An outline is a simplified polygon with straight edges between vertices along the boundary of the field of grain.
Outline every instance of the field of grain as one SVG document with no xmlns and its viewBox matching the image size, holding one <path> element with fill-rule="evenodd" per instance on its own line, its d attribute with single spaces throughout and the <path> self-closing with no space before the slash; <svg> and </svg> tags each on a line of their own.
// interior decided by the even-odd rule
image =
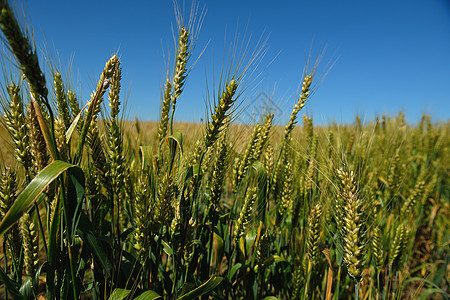
<svg viewBox="0 0 450 300">
<path fill-rule="evenodd" d="M 436 123 L 426 114 L 418 124 L 408 124 L 403 113 L 393 116 L 380 115 L 374 121 L 363 123 L 357 115 L 352 123 L 315 126 L 313 120 L 300 112 L 308 101 L 316 75 L 314 66 L 304 74 L 300 93 L 286 125 L 273 125 L 274 114 L 261 115 L 259 123 L 242 126 L 233 122 L 233 111 L 240 93 L 242 73 L 225 76 L 208 120 L 199 124 L 173 122 L 178 100 L 185 86 L 191 43 L 190 28 L 179 25 L 175 68 L 165 83 L 158 122 L 122 121 L 121 116 L 121 62 L 115 54 L 108 60 L 86 108 L 82 109 L 81 100 L 65 85 L 63 76 L 56 69 L 50 74 L 44 74 L 29 38 L 23 33 L 8 2 L 0 0 L 0 23 L 4 38 L 16 60 L 20 76 L 7 76 L 0 96 L 2 108 L 0 183 L 0 298 L 12 299 L 265 299 L 448 299 L 450 278 L 449 249 L 449 211 L 450 122 Z"/>
</svg>

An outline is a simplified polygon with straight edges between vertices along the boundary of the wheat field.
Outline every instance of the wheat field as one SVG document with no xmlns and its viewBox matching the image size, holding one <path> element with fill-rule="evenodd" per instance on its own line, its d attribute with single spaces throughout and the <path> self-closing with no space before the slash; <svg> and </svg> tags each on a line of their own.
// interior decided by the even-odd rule
<svg viewBox="0 0 450 300">
<path fill-rule="evenodd" d="M 357 115 L 351 124 L 315 125 L 312 118 L 302 113 L 317 80 L 316 65 L 305 69 L 300 92 L 286 124 L 276 124 L 270 110 L 249 126 L 234 122 L 246 70 L 228 73 L 221 82 L 208 119 L 201 124 L 174 122 L 178 100 L 182 94 L 189 71 L 194 28 L 183 23 L 178 26 L 178 42 L 173 65 L 164 84 L 158 122 L 125 121 L 121 116 L 121 61 L 115 53 L 106 63 L 90 99 L 80 99 L 68 88 L 60 71 L 44 72 L 27 31 L 18 22 L 8 1 L 0 0 L 0 23 L 4 41 L 17 63 L 5 77 L 0 95 L 2 109 L 0 183 L 0 297 L 6 299 L 409 299 L 448 299 L 450 278 L 449 249 L 449 210 L 450 122 L 435 122 L 427 115 L 417 124 L 409 124 L 401 111 L 395 116 L 381 115 L 366 123 Z"/>
</svg>

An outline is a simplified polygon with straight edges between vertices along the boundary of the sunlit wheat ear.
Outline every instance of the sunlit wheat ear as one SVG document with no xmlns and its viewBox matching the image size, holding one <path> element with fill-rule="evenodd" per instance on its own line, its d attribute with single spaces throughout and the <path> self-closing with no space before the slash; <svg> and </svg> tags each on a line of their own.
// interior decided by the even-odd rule
<svg viewBox="0 0 450 300">
<path fill-rule="evenodd" d="M 29 132 L 30 143 L 31 147 L 32 161 L 33 162 L 35 171 L 37 172 L 43 169 L 48 163 L 49 159 L 49 155 L 47 151 L 47 148 L 45 140 L 39 124 L 35 109 L 30 103 L 27 107 L 28 115 L 27 123 Z"/>
<path fill-rule="evenodd" d="M 239 240 L 244 234 L 247 225 L 250 221 L 251 215 L 253 208 L 253 204 L 255 203 L 257 196 L 257 189 L 258 188 L 255 187 L 248 189 L 247 194 L 245 200 L 238 219 L 236 222 L 234 233 L 234 239 L 237 246 Z"/>
<path fill-rule="evenodd" d="M 114 63 L 112 73 L 110 77 L 110 88 L 108 96 L 109 96 L 109 106 L 111 110 L 110 114 L 112 119 L 117 119 L 119 112 L 120 100 L 121 78 L 121 71 L 120 62 L 117 58 Z"/>
<path fill-rule="evenodd" d="M 21 227 L 23 240 L 24 254 L 24 261 L 25 271 L 28 276 L 34 277 L 36 273 L 39 262 L 39 247 L 38 234 L 37 227 L 32 217 L 27 213 L 22 216 L 21 223 Z"/>
<path fill-rule="evenodd" d="M 273 169 L 274 163 L 274 157 L 273 148 L 271 144 L 268 144 L 266 148 L 266 151 L 264 152 L 263 161 L 264 166 L 269 178 L 271 177 Z"/>
<path fill-rule="evenodd" d="M 201 157 L 203 144 L 201 140 L 196 140 L 194 146 L 193 144 L 193 149 L 191 154 L 190 155 L 185 161 L 184 166 L 185 164 L 185 168 L 187 168 L 194 165 L 198 165 Z"/>
<path fill-rule="evenodd" d="M 109 128 L 109 134 L 108 138 L 109 142 L 109 149 L 110 165 L 111 177 L 115 192 L 118 194 L 118 192 L 122 187 L 124 183 L 124 180 L 125 160 L 123 156 L 123 144 L 121 132 L 120 127 L 117 120 L 112 119 Z"/>
<path fill-rule="evenodd" d="M 89 145 L 90 150 L 90 154 L 92 157 L 92 161 L 95 168 L 99 171 L 99 175 L 103 184 L 110 190 L 111 186 L 109 165 L 105 154 L 99 132 L 96 126 L 90 126 L 89 131 L 87 137 L 87 141 Z"/>
<path fill-rule="evenodd" d="M 387 178 L 388 187 L 389 191 L 389 197 L 388 201 L 392 201 L 391 197 L 393 197 L 397 196 L 398 192 L 401 182 L 401 170 L 402 166 L 399 165 L 400 159 L 400 151 L 398 148 L 393 159 L 390 166 L 389 171 Z"/>
<path fill-rule="evenodd" d="M 28 131 L 26 121 L 26 115 L 25 117 L 23 102 L 20 93 L 20 87 L 12 83 L 8 87 L 7 91 L 10 98 L 9 112 L 5 109 L 5 124 L 8 131 L 12 137 L 15 147 L 14 152 L 17 159 L 24 167 L 27 174 L 30 170 L 32 161 L 30 150 Z"/>
<path fill-rule="evenodd" d="M 215 162 L 214 167 L 212 173 L 212 182 L 210 190 L 210 204 L 214 206 L 214 207 L 218 207 L 220 199 L 222 192 L 222 188 L 224 184 L 224 177 L 226 169 L 227 149 L 228 151 L 225 135 L 220 141 L 217 158 Z"/>
<path fill-rule="evenodd" d="M 341 202 L 342 207 L 337 210 L 341 215 L 336 215 L 338 225 L 340 230 L 344 253 L 344 260 L 347 266 L 349 275 L 357 281 L 361 280 L 364 244 L 362 238 L 362 233 L 361 228 L 363 225 L 362 214 L 363 204 L 361 199 L 359 198 L 353 172 L 345 171 L 342 169 L 337 169 L 336 174 L 339 181 L 338 194 L 339 202 Z"/>
<path fill-rule="evenodd" d="M 335 147 L 334 137 L 334 133 L 330 130 L 329 132 L 328 139 L 328 157 L 330 160 L 330 164 L 334 163 L 333 162 L 333 155 Z M 332 165 L 331 166 L 332 168 Z"/>
<path fill-rule="evenodd" d="M 173 92 L 171 100 L 172 100 L 172 110 L 174 110 L 176 105 L 177 98 L 181 95 L 185 81 L 186 75 L 187 69 L 186 71 L 186 66 L 189 56 L 189 31 L 185 27 L 181 27 L 179 34 L 178 45 L 176 59 L 176 63 L 173 80 Z"/>
<path fill-rule="evenodd" d="M 134 237 L 135 239 L 134 248 L 143 255 L 140 256 L 142 260 L 145 260 L 145 254 L 149 249 L 150 234 L 150 230 L 149 209 L 149 203 L 148 188 L 146 184 L 145 179 L 138 182 L 134 207 L 135 207 L 135 228 Z"/>
<path fill-rule="evenodd" d="M 311 138 L 310 143 L 308 154 L 308 167 L 306 177 L 306 182 L 307 194 L 311 191 L 317 180 L 317 163 L 316 156 L 317 158 L 318 139 L 318 135 L 316 134 Z"/>
<path fill-rule="evenodd" d="M 319 262 L 319 256 L 321 255 L 319 247 L 320 231 L 320 224 L 322 213 L 322 204 L 317 204 L 312 207 L 310 214 L 309 221 L 309 235 L 307 244 L 308 248 L 308 257 L 313 266 L 317 266 Z"/>
<path fill-rule="evenodd" d="M 12 169 L 8 168 L 0 173 L 0 219 L 3 219 L 11 207 L 17 199 L 17 173 Z M 5 235 L 4 238 L 9 244 L 8 250 L 12 252 L 11 255 L 16 261 L 19 259 L 22 245 L 22 240 L 18 224 L 16 222 L 11 228 Z"/>
<path fill-rule="evenodd" d="M 269 137 L 270 131 L 272 127 L 272 123 L 274 116 L 274 114 L 267 114 L 261 128 L 258 133 L 256 147 L 256 149 L 253 155 L 253 160 L 257 160 L 261 158 L 260 157 L 262 153 L 267 141 Z"/>
<path fill-rule="evenodd" d="M 109 149 L 110 171 L 110 179 L 112 184 L 112 188 L 115 195 L 117 195 L 117 207 L 120 219 L 120 223 L 123 224 L 125 220 L 124 215 L 123 193 L 122 192 L 124 187 L 125 165 L 125 159 L 123 155 L 123 142 L 121 130 L 117 120 L 116 119 L 112 119 L 109 126 L 108 137 Z"/>
<path fill-rule="evenodd" d="M 111 83 L 112 76 L 119 76 L 118 80 L 115 78 L 116 84 L 115 93 L 118 93 L 120 89 L 120 83 L 116 82 L 120 81 L 120 72 L 119 70 L 120 62 L 117 56 L 113 55 L 106 64 L 101 74 L 100 79 L 97 85 L 97 90 L 96 94 L 100 97 L 94 102 L 94 94 L 91 95 L 91 101 L 89 105 L 89 110 L 92 110 L 91 122 L 87 130 L 87 139 L 95 167 L 99 170 L 102 181 L 109 191 L 111 191 L 111 177 L 109 165 L 102 144 L 99 131 L 97 127 L 97 116 L 101 109 L 101 102 L 103 101 L 102 97 Z M 117 126 L 113 126 L 113 130 L 117 131 L 118 123 Z M 118 113 L 118 110 L 115 109 L 113 113 Z M 116 97 L 113 94 L 112 97 Z M 113 104 L 114 106 L 119 104 Z M 117 100 L 113 100 L 113 102 Z"/>
<path fill-rule="evenodd" d="M 278 160 L 274 163 L 274 166 L 272 174 L 272 180 L 270 188 L 272 193 L 273 197 L 276 197 L 281 193 L 284 175 L 284 167 L 287 163 L 288 162 L 287 155 L 287 151 L 283 151 L 283 147 L 281 150 L 280 156 L 276 159 Z"/>
<path fill-rule="evenodd" d="M 404 251 L 408 243 L 408 239 L 409 231 L 404 224 L 400 224 L 396 229 L 395 231 L 395 235 L 390 247 L 389 251 L 389 258 L 388 265 L 392 268 L 396 267 L 397 264 L 402 260 L 404 255 L 405 255 Z"/>
<path fill-rule="evenodd" d="M 285 127 L 284 134 L 283 143 L 286 143 L 290 138 L 290 136 L 295 124 L 296 124 L 296 120 L 298 112 L 305 106 L 307 100 L 310 93 L 310 87 L 312 83 L 312 75 L 314 74 L 309 74 L 304 77 L 302 85 L 302 92 L 300 96 L 291 113 L 290 118 L 288 123 Z"/>
<path fill-rule="evenodd" d="M 258 136 L 261 129 L 260 124 L 256 124 L 253 131 L 242 158 L 237 157 L 235 164 L 236 170 L 233 171 L 234 175 L 233 180 L 233 193 L 236 193 L 239 185 L 242 179 L 245 175 L 251 163 L 252 163 L 253 155 L 257 147 L 258 140 Z"/>
<path fill-rule="evenodd" d="M 159 126 L 158 131 L 158 141 L 160 142 L 163 140 L 167 133 L 169 119 L 169 115 L 171 100 L 171 92 L 172 86 L 168 78 L 167 78 L 165 86 L 164 97 L 162 103 L 161 114 Z"/>
<path fill-rule="evenodd" d="M 425 182 L 422 180 L 418 180 L 416 183 L 414 188 L 404 203 L 402 208 L 401 211 L 401 216 L 403 220 L 406 220 L 411 218 L 411 216 L 414 212 L 414 206 L 418 199 L 421 199 L 423 193 Z"/>
<path fill-rule="evenodd" d="M 0 0 L 0 21 L 1 29 L 7 40 L 12 52 L 16 57 L 20 65 L 22 71 L 25 75 L 29 83 L 31 90 L 39 104 L 43 104 L 42 100 L 47 101 L 48 89 L 47 91 L 45 77 L 40 68 L 37 55 L 29 38 L 25 36 L 16 19 L 13 11 L 6 0 Z"/>
<path fill-rule="evenodd" d="M 284 175 L 284 180 L 283 187 L 281 195 L 281 199 L 279 199 L 278 208 L 278 213 L 280 218 L 282 218 L 285 214 L 291 210 L 292 206 L 292 197 L 293 187 L 292 185 L 293 179 L 292 164 L 288 161 L 285 166 Z"/>
<path fill-rule="evenodd" d="M 373 232 L 372 240 L 373 256 L 374 254 L 375 263 L 378 272 L 381 272 L 384 262 L 384 257 L 382 239 L 383 241 L 382 233 L 379 225 L 376 225 Z"/>
<path fill-rule="evenodd" d="M 155 217 L 155 222 L 157 226 L 166 226 L 170 225 L 175 213 L 174 208 L 174 203 L 176 190 L 176 186 L 173 180 L 170 176 L 170 174 L 166 174 L 160 181 L 158 184 L 157 199 L 154 211 Z"/>
<path fill-rule="evenodd" d="M 419 200 L 421 205 L 426 205 L 428 201 L 428 199 L 432 194 L 436 187 L 438 175 L 436 172 L 431 178 L 424 188 L 422 195 L 422 196 Z"/>
<path fill-rule="evenodd" d="M 314 130 L 312 118 L 308 117 L 305 113 L 303 116 L 303 123 L 304 129 L 306 133 L 307 139 L 308 141 L 312 140 L 312 139 L 314 135 Z"/>
<path fill-rule="evenodd" d="M 66 129 L 70 127 L 71 120 L 69 110 L 69 105 L 67 97 L 61 75 L 58 71 L 53 74 L 55 93 L 59 115 Z"/>
<path fill-rule="evenodd" d="M 350 156 L 352 152 L 353 146 L 356 138 L 356 134 L 357 133 L 353 132 L 350 137 L 349 142 L 348 140 L 345 152 L 346 156 Z"/>
<path fill-rule="evenodd" d="M 204 174 L 208 172 L 211 168 L 213 155 L 216 149 L 217 149 L 217 144 L 219 143 L 215 143 L 211 148 L 207 149 L 206 149 L 204 153 L 202 153 L 203 157 L 200 172 L 201 170 L 201 174 Z"/>
<path fill-rule="evenodd" d="M 70 107 L 71 113 L 73 118 L 77 117 L 81 110 L 80 111 L 80 106 L 78 100 L 76 96 L 73 92 L 69 90 L 67 93 L 67 97 Z"/>
<path fill-rule="evenodd" d="M 3 218 L 6 214 L 11 206 L 15 202 L 17 189 L 17 180 L 16 173 L 14 170 L 7 168 L 6 170 L 1 172 L 0 177 L 0 217 Z"/>
<path fill-rule="evenodd" d="M 67 146 L 66 133 L 66 128 L 63 121 L 60 117 L 57 117 L 54 123 L 55 133 L 55 137 L 58 149 L 60 155 L 60 159 L 64 161 L 68 161 L 68 152 L 69 150 Z"/>
<path fill-rule="evenodd" d="M 125 160 L 123 154 L 123 137 L 119 122 L 117 118 L 119 113 L 119 107 L 120 103 L 119 99 L 121 84 L 120 82 L 121 78 L 121 73 L 120 62 L 117 60 L 113 67 L 113 70 L 111 75 L 109 97 L 109 105 L 111 109 L 111 119 L 108 130 L 109 155 L 111 176 L 114 192 L 118 195 L 124 184 Z"/>
<path fill-rule="evenodd" d="M 214 111 L 211 117 L 211 121 L 207 124 L 205 137 L 204 142 L 205 149 L 210 148 L 217 139 L 226 118 L 228 112 L 235 100 L 234 98 L 238 85 L 234 79 L 229 82 L 222 94 Z"/>
<path fill-rule="evenodd" d="M 95 121 L 99 112 L 101 111 L 101 104 L 103 100 L 103 95 L 105 94 L 106 90 L 109 86 L 110 80 L 116 70 L 116 65 L 120 64 L 118 57 L 114 54 L 107 62 L 100 76 L 99 82 L 97 84 L 96 91 L 99 92 L 99 97 L 98 101 L 93 101 L 95 93 L 91 94 L 91 101 L 90 106 L 93 105 L 93 118 L 91 126 L 95 126 Z"/>
<path fill-rule="evenodd" d="M 273 195 L 277 195 L 281 186 L 282 172 L 283 174 L 282 167 L 287 159 L 287 147 L 292 139 L 292 131 L 296 122 L 298 112 L 305 106 L 307 100 L 310 93 L 310 89 L 312 82 L 312 77 L 314 74 L 313 72 L 310 74 L 305 76 L 303 80 L 302 87 L 302 92 L 293 109 L 291 113 L 290 118 L 288 123 L 285 127 L 283 137 L 281 144 L 281 149 L 278 157 L 275 164 L 273 174 L 272 172 L 271 190 Z"/>
</svg>

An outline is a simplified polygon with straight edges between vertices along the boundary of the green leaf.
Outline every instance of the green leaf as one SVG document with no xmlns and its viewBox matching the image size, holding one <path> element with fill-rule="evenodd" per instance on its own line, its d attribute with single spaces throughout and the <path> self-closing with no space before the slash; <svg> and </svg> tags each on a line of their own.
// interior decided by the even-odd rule
<svg viewBox="0 0 450 300">
<path fill-rule="evenodd" d="M 139 152 L 141 156 L 142 170 L 146 170 L 147 168 L 151 168 L 153 156 L 152 146 L 140 146 L 139 148 Z"/>
<path fill-rule="evenodd" d="M 179 158 L 178 160 L 180 163 L 183 151 L 182 144 L 182 135 L 180 131 L 176 131 L 173 135 L 167 137 L 166 141 L 169 146 L 170 150 L 170 165 L 169 170 L 171 170 L 176 156 L 177 149 L 179 149 Z"/>
<path fill-rule="evenodd" d="M 126 298 L 131 292 L 131 290 L 122 289 L 120 288 L 116 288 L 111 294 L 109 298 L 109 300 L 122 300 Z"/>
<path fill-rule="evenodd" d="M 155 292 L 151 290 L 149 290 L 142 293 L 138 296 L 133 299 L 136 300 L 152 300 L 161 298 L 161 296 Z"/>
<path fill-rule="evenodd" d="M 238 263 L 234 265 L 231 269 L 228 275 L 228 281 L 231 282 L 234 276 L 238 270 L 242 267 L 242 263 Z"/>
<path fill-rule="evenodd" d="M 162 240 L 162 243 L 164 251 L 170 256 L 172 256 L 174 253 L 173 249 L 170 246 L 166 241 Z"/>
<path fill-rule="evenodd" d="M 83 213 L 81 213 L 79 225 L 77 229 L 82 239 L 87 245 L 90 250 L 93 254 L 95 259 L 99 262 L 108 275 L 110 276 L 113 268 L 111 262 L 110 262 L 106 253 L 102 246 L 102 245 L 95 233 L 94 227 L 87 216 Z"/>
<path fill-rule="evenodd" d="M 68 199 L 70 204 L 69 209 L 68 215 L 72 218 L 72 224 L 71 228 L 72 240 L 75 235 L 76 230 L 80 217 L 82 210 L 83 200 L 85 193 L 85 181 L 84 174 L 73 170 L 68 170 L 70 180 L 68 187 Z"/>
<path fill-rule="evenodd" d="M 56 160 L 41 171 L 18 196 L 16 200 L 3 219 L 0 224 L 0 236 L 3 236 L 8 229 L 19 220 L 22 215 L 30 209 L 34 202 L 48 186 L 51 183 L 60 175 L 65 171 L 69 169 L 79 169 L 82 174 L 82 172 L 80 168 L 66 162 Z"/>
<path fill-rule="evenodd" d="M 19 291 L 21 295 L 24 299 L 30 299 L 30 298 L 33 294 L 33 289 L 32 278 L 30 277 L 26 277 L 22 284 Z"/>
<path fill-rule="evenodd" d="M 417 299 L 428 299 L 428 295 L 429 296 L 433 294 L 441 294 L 446 300 L 447 298 L 448 300 L 446 291 L 442 290 L 441 288 L 431 281 L 423 278 L 417 277 L 413 277 L 408 279 L 403 283 L 403 287 L 407 286 L 410 282 L 414 282 L 416 281 L 423 282 L 425 286 L 426 285 L 430 286 L 431 287 L 425 290 L 421 294 Z"/>
<path fill-rule="evenodd" d="M 80 111 L 80 112 L 73 121 L 70 126 L 66 132 L 66 142 L 69 143 L 72 135 L 74 131 L 75 127 L 76 128 L 82 114 L 83 110 Z"/>
<path fill-rule="evenodd" d="M 433 289 L 428 289 L 423 292 L 417 299 L 430 299 L 430 296 L 433 295 L 441 294 L 442 298 L 444 299 L 448 299 L 446 292 L 440 288 L 431 288 Z"/>
<path fill-rule="evenodd" d="M 210 279 L 195 289 L 190 292 L 185 294 L 178 298 L 178 300 L 194 299 L 195 298 L 208 293 L 211 291 L 221 283 L 223 279 L 222 277 L 218 277 L 214 275 L 210 278 Z"/>
<path fill-rule="evenodd" d="M 215 232 L 213 234 L 213 238 L 215 242 L 216 240 L 217 245 L 216 250 L 215 250 L 217 254 L 216 261 L 216 265 L 218 265 L 220 264 L 223 257 L 224 249 L 224 242 L 221 236 Z"/>
<path fill-rule="evenodd" d="M 277 255 L 273 255 L 269 257 L 264 260 L 264 265 L 268 266 L 272 264 L 272 263 L 276 263 L 285 261 L 285 259 L 284 258 Z"/>
<path fill-rule="evenodd" d="M 3 268 L 0 267 L 0 282 L 4 283 L 5 286 L 10 293 L 17 299 L 22 299 L 24 298 L 21 294 L 17 288 L 18 287 L 17 283 L 10 279 L 4 271 Z"/>
</svg>

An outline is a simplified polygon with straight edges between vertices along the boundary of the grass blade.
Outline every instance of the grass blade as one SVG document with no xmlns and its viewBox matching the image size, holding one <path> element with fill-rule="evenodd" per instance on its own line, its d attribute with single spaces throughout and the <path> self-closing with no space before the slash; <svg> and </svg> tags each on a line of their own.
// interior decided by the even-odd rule
<svg viewBox="0 0 450 300">
<path fill-rule="evenodd" d="M 51 183 L 60 175 L 67 170 L 71 168 L 80 168 L 63 161 L 56 160 L 49 165 L 40 172 L 17 197 L 17 199 L 2 220 L 0 224 L 0 236 L 3 236 L 6 231 L 15 223 L 19 220 L 23 213 L 29 210 L 33 204 L 46 188 Z"/>
<path fill-rule="evenodd" d="M 222 277 L 212 276 L 209 280 L 205 282 L 201 285 L 195 289 L 188 293 L 178 298 L 178 300 L 180 300 L 195 299 L 195 298 L 210 292 L 211 291 L 221 283 L 223 279 Z"/>
</svg>

